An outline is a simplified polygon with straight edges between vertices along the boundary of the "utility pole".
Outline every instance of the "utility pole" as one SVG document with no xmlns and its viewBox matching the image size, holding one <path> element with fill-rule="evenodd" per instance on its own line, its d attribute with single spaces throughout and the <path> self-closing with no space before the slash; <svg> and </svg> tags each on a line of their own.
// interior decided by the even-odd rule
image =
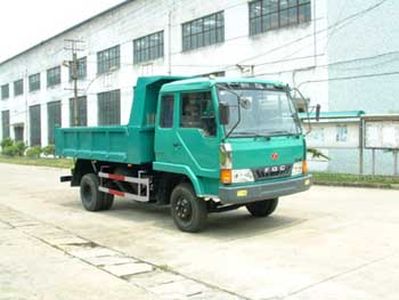
<svg viewBox="0 0 399 300">
<path fill-rule="evenodd" d="M 69 43 L 69 46 L 67 46 L 63 49 L 71 51 L 72 55 L 72 60 L 68 62 L 68 66 L 70 70 L 70 75 L 73 82 L 73 89 L 74 95 L 73 99 L 74 106 L 73 104 L 74 112 L 73 110 L 74 115 L 73 118 L 74 122 L 74 126 L 79 126 L 80 122 L 79 114 L 78 109 L 78 74 L 79 62 L 77 56 L 77 51 L 83 51 L 84 49 L 78 47 L 79 43 L 80 44 L 85 42 L 81 40 L 71 39 L 65 39 L 65 43 Z"/>
</svg>

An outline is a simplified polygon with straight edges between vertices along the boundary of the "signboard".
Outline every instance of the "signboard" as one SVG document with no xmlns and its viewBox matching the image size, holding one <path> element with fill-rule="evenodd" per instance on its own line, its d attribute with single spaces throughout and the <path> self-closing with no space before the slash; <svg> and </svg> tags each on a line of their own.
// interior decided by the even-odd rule
<svg viewBox="0 0 399 300">
<path fill-rule="evenodd" d="M 306 138 L 308 147 L 315 148 L 350 149 L 358 149 L 360 146 L 360 133 L 359 135 L 360 126 L 358 122 L 327 122 L 322 122 L 318 123 L 312 123 L 312 131 Z"/>
<path fill-rule="evenodd" d="M 399 121 L 373 121 L 375 120 L 369 121 L 366 120 L 365 125 L 365 149 L 399 149 Z"/>
</svg>

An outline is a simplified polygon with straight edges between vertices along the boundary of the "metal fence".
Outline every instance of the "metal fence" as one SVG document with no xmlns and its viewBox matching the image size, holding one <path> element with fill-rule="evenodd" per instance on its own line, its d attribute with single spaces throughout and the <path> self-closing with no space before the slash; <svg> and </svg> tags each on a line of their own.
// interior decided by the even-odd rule
<svg viewBox="0 0 399 300">
<path fill-rule="evenodd" d="M 334 112 L 322 113 L 318 122 L 313 115 L 307 116 L 303 114 L 301 116 L 305 129 L 312 129 L 306 138 L 308 148 L 315 149 L 329 158 L 327 159 L 312 159 L 312 155 L 310 155 L 310 167 L 316 170 L 330 171 L 350 173 L 364 175 L 364 174 L 379 175 L 398 175 L 399 130 L 399 114 L 391 114 L 368 115 L 361 111 L 352 111 L 348 112 Z"/>
</svg>

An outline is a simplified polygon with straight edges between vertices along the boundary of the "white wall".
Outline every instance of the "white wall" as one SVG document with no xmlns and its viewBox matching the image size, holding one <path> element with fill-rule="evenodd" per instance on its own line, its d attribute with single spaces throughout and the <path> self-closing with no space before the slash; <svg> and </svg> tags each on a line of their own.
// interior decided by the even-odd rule
<svg viewBox="0 0 399 300">
<path fill-rule="evenodd" d="M 328 53 L 330 65 L 328 69 L 330 81 L 329 86 L 329 104 L 332 111 L 348 110 L 364 110 L 367 114 L 380 113 L 399 113 L 399 103 L 398 99 L 399 89 L 399 31 L 398 21 L 399 17 L 399 1 L 391 0 L 382 1 L 374 0 L 329 0 L 328 5 L 328 23 L 332 28 L 329 36 Z M 333 150 L 329 152 L 330 159 L 329 170 L 336 172 L 357 172 L 358 153 L 354 152 Z M 377 174 L 392 175 L 392 154 L 377 150 Z M 371 151 L 364 151 L 365 163 L 364 167 L 365 173 L 371 173 Z"/>
<path fill-rule="evenodd" d="M 0 111 L 10 109 L 10 118 L 11 124 L 27 122 L 27 107 L 39 103 L 41 104 L 42 122 L 42 144 L 47 145 L 47 108 L 46 103 L 55 100 L 62 100 L 62 126 L 69 126 L 69 99 L 73 92 L 65 89 L 72 87 L 68 79 L 68 69 L 62 66 L 62 84 L 52 89 L 46 88 L 46 69 L 59 65 L 65 60 L 71 59 L 71 53 L 64 50 L 64 39 L 80 39 L 85 41 L 85 50 L 79 53 L 79 57 L 87 56 L 88 71 L 86 80 L 79 83 L 79 88 L 86 90 L 88 105 L 88 126 L 97 125 L 97 93 L 115 89 L 121 89 L 121 124 L 128 123 L 132 101 L 132 90 L 138 76 L 168 74 L 169 64 L 173 75 L 191 75 L 202 74 L 218 71 L 225 71 L 227 76 L 249 76 L 250 65 L 254 65 L 254 74 L 264 78 L 281 80 L 295 86 L 301 86 L 306 97 L 310 98 L 313 104 L 320 103 L 327 109 L 328 99 L 328 84 L 324 82 L 319 84 L 307 85 L 303 82 L 328 77 L 327 69 L 316 67 L 327 63 L 325 29 L 327 25 L 326 10 L 326 0 L 314 0 L 312 6 L 312 22 L 269 32 L 255 36 L 249 36 L 248 0 L 229 0 L 211 1 L 189 0 L 149 1 L 137 0 L 71 30 L 7 62 L 0 65 L 0 85 L 10 82 L 10 99 L 0 102 Z M 181 52 L 181 24 L 188 21 L 223 10 L 225 19 L 225 42 L 185 52 Z M 133 65 L 133 40 L 143 36 L 164 29 L 164 58 L 138 65 Z M 121 68 L 111 73 L 97 76 L 96 52 L 116 45 L 121 45 Z M 41 90 L 33 93 L 28 92 L 28 76 L 41 71 Z M 13 97 L 12 81 L 25 78 L 24 96 Z M 25 125 L 25 140 L 30 129 Z M 241 71 L 237 64 L 244 66 L 244 72 Z M 314 37 L 316 32 L 316 44 Z"/>
</svg>

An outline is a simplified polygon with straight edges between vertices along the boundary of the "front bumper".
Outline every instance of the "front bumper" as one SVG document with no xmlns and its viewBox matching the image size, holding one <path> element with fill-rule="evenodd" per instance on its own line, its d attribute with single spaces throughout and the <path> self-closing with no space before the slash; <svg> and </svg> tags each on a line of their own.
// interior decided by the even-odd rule
<svg viewBox="0 0 399 300">
<path fill-rule="evenodd" d="M 224 186 L 219 189 L 219 198 L 223 204 L 244 204 L 257 201 L 270 199 L 305 191 L 310 188 L 312 181 L 312 175 L 302 176 L 302 177 L 286 179 L 281 181 L 267 182 L 261 184 L 242 186 Z"/>
</svg>

